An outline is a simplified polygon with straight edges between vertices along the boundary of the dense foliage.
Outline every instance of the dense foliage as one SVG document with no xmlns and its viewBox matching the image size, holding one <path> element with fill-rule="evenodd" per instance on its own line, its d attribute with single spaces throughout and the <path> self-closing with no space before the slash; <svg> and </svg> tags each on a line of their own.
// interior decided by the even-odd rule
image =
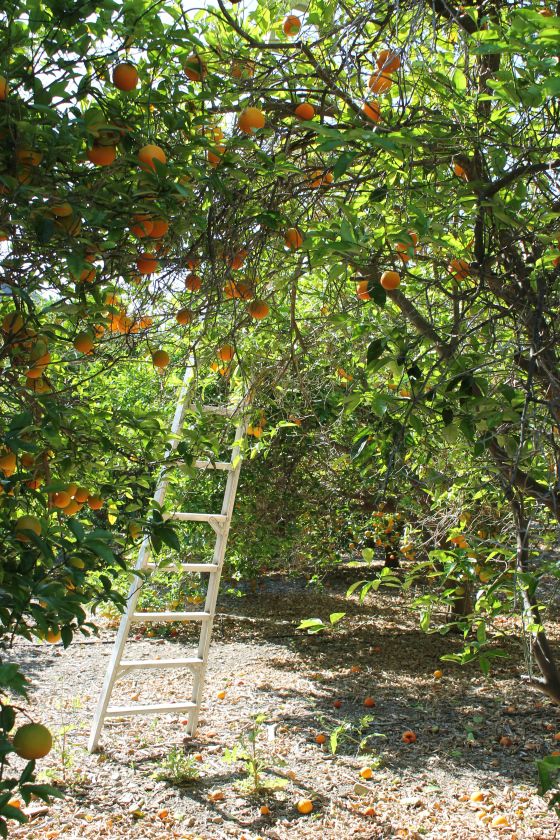
<svg viewBox="0 0 560 840">
<path fill-rule="evenodd" d="M 173 549 L 178 538 L 149 504 L 174 394 L 187 359 L 193 356 L 206 393 L 251 387 L 254 415 L 245 452 L 266 454 L 248 470 L 244 494 L 263 488 L 245 508 L 234 546 L 240 569 L 253 554 L 247 525 L 257 517 L 272 536 L 255 558 L 260 567 L 291 539 L 303 540 L 296 558 L 320 564 L 352 549 L 411 564 L 409 581 L 431 581 L 417 602 L 425 629 L 447 626 L 446 608 L 467 639 L 462 662 L 476 657 L 488 669 L 501 613 L 520 612 L 531 684 L 560 701 L 560 679 L 543 629 L 537 589 L 542 574 L 559 572 L 543 549 L 557 523 L 559 446 L 558 311 L 560 246 L 558 16 L 535 2 L 482 2 L 477 6 L 407 0 L 400 4 L 319 0 L 287 9 L 270 0 L 248 5 L 218 1 L 200 10 L 175 2 L 6 2 L 0 14 L 0 320 L 2 325 L 0 451 L 1 620 L 4 639 L 45 637 L 69 644 L 75 631 L 90 632 L 86 608 L 108 597 L 123 602 L 111 583 L 144 533 Z M 220 439 L 193 418 L 180 454 L 217 453 Z M 4 663 L 1 680 L 14 693 L 26 691 L 21 673 Z M 3 756 L 13 750 L 11 705 L 5 703 Z M 270 478 L 285 507 L 280 519 L 265 502 Z M 0 802 L 5 817 L 15 816 L 8 803 L 16 781 L 7 779 Z"/>
</svg>

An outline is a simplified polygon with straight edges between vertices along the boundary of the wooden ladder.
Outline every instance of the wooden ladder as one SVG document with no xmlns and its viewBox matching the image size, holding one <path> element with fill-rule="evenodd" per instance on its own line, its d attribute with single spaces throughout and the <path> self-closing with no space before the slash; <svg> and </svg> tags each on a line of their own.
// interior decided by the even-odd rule
<svg viewBox="0 0 560 840">
<path fill-rule="evenodd" d="M 169 512 L 163 517 L 170 520 L 207 523 L 215 531 L 216 537 L 212 561 L 208 563 L 178 563 L 171 567 L 184 571 L 209 575 L 206 597 L 203 610 L 190 612 L 137 612 L 136 608 L 146 572 L 158 566 L 150 561 L 149 537 L 145 537 L 140 547 L 134 571 L 144 573 L 134 577 L 127 598 L 127 607 L 122 616 L 93 720 L 88 746 L 89 753 L 96 751 L 105 719 L 131 715 L 188 714 L 187 733 L 193 736 L 197 727 L 220 581 L 241 466 L 240 447 L 247 428 L 246 407 L 248 402 L 246 397 L 235 407 L 204 405 L 201 411 L 210 414 L 239 418 L 229 461 L 195 460 L 194 466 L 202 470 L 228 471 L 227 481 L 220 513 Z M 116 706 L 109 705 L 115 682 L 125 674 L 135 670 L 171 669 L 186 668 L 193 673 L 193 686 L 190 700 L 178 702 Z M 154 659 L 123 659 L 124 648 L 132 625 L 153 622 L 199 622 L 200 628 L 197 656 L 164 660 Z M 186 371 L 172 425 L 170 445 L 167 458 L 172 456 L 178 445 L 186 413 L 192 406 L 192 386 L 195 374 L 194 366 L 190 365 Z M 185 462 L 175 460 L 172 465 L 163 467 L 153 500 L 161 507 L 165 499 L 169 481 L 169 469 Z"/>
</svg>

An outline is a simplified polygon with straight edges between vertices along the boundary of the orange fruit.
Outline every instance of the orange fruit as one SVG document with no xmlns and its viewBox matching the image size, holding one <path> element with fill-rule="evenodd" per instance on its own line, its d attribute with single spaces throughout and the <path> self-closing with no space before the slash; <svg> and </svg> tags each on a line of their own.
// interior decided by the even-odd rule
<svg viewBox="0 0 560 840">
<path fill-rule="evenodd" d="M 7 81 L 4 76 L 0 76 L 0 101 L 5 101 L 7 97 L 9 90 L 9 86 Z"/>
<path fill-rule="evenodd" d="M 17 458 L 15 453 L 11 451 L 8 451 L 0 456 L 0 469 L 4 474 L 6 476 L 10 476 L 14 474 L 16 470 L 17 466 Z"/>
<path fill-rule="evenodd" d="M 440 680 L 443 676 L 443 671 L 439 669 L 438 669 L 433 672 L 433 676 L 435 680 Z"/>
<path fill-rule="evenodd" d="M 24 328 L 24 320 L 22 314 L 15 311 L 7 314 L 2 321 L 2 328 L 5 333 L 12 335 L 18 333 Z"/>
<path fill-rule="evenodd" d="M 416 734 L 411 730 L 406 730 L 403 734 L 401 739 L 403 743 L 410 744 L 416 742 L 417 738 Z"/>
<path fill-rule="evenodd" d="M 199 258 L 194 256 L 190 256 L 186 261 L 186 265 L 189 270 L 194 271 L 200 264 L 200 260 Z"/>
<path fill-rule="evenodd" d="M 291 37 L 295 37 L 299 32 L 301 28 L 301 20 L 297 16 L 293 15 L 288 15 L 285 20 L 283 26 L 283 30 L 286 36 Z"/>
<path fill-rule="evenodd" d="M 381 116 L 379 102 L 376 100 L 372 100 L 368 102 L 365 102 L 362 108 L 363 113 L 370 121 L 377 122 L 380 120 Z"/>
<path fill-rule="evenodd" d="M 187 325 L 191 323 L 193 319 L 193 311 L 187 308 L 184 308 L 179 310 L 176 314 L 176 320 L 178 324 L 183 325 Z"/>
<path fill-rule="evenodd" d="M 270 813 L 270 808 L 266 805 L 262 805 L 260 808 L 260 814 L 264 816 L 269 816 L 271 812 Z"/>
<path fill-rule="evenodd" d="M 104 503 L 102 498 L 98 495 L 89 495 L 87 502 L 91 510 L 100 510 L 103 506 Z"/>
<path fill-rule="evenodd" d="M 397 272 L 393 271 L 386 271 L 382 273 L 380 280 L 381 286 L 386 290 L 392 290 L 397 289 L 400 284 L 400 276 Z"/>
<path fill-rule="evenodd" d="M 379 53 L 379 54 L 376 60 L 377 67 L 385 73 L 392 73 L 399 69 L 401 62 L 399 55 L 395 52 L 385 49 Z"/>
<path fill-rule="evenodd" d="M 34 533 L 38 536 L 40 536 L 42 531 L 42 526 L 39 519 L 30 515 L 26 515 L 19 518 L 18 519 L 15 524 L 15 537 L 21 542 L 28 542 L 30 538 L 23 532 L 26 531 L 30 531 Z"/>
<path fill-rule="evenodd" d="M 202 81 L 207 75 L 207 65 L 200 57 L 195 54 L 192 54 L 187 58 L 183 67 L 185 73 L 190 80 L 198 82 Z"/>
<path fill-rule="evenodd" d="M 238 115 L 238 127 L 243 132 L 250 135 L 256 131 L 264 127 L 266 121 L 265 116 L 261 110 L 255 107 L 248 106 Z"/>
<path fill-rule="evenodd" d="M 50 205 L 50 211 L 58 218 L 63 218 L 72 215 L 73 211 L 72 207 L 69 202 L 62 202 L 58 203 L 54 203 Z"/>
<path fill-rule="evenodd" d="M 185 280 L 185 285 L 186 289 L 192 292 L 196 292 L 199 291 L 202 285 L 202 280 L 198 275 L 194 273 L 190 273 Z"/>
<path fill-rule="evenodd" d="M 43 158 L 43 154 L 41 152 L 31 149 L 22 148 L 17 150 L 15 154 L 16 160 L 24 166 L 31 167 L 39 166 Z"/>
<path fill-rule="evenodd" d="M 113 83 L 119 90 L 127 92 L 136 88 L 139 79 L 137 70 L 133 65 L 127 62 L 118 65 L 114 68 L 112 76 Z"/>
<path fill-rule="evenodd" d="M 315 740 L 317 744 L 322 745 L 327 742 L 327 737 L 325 733 L 320 733 L 315 736 Z"/>
<path fill-rule="evenodd" d="M 376 704 L 375 700 L 372 696 L 367 696 L 364 701 L 364 706 L 368 708 L 373 708 Z"/>
<path fill-rule="evenodd" d="M 85 503 L 90 495 L 88 490 L 84 488 L 78 487 L 74 495 L 74 500 L 81 504 Z"/>
<path fill-rule="evenodd" d="M 161 238 L 168 232 L 169 228 L 169 222 L 164 219 L 160 218 L 152 220 L 152 229 L 150 233 L 150 238 Z"/>
<path fill-rule="evenodd" d="M 499 827 L 508 826 L 509 824 L 508 818 L 504 815 L 497 815 L 492 819 L 491 824 L 492 827 Z"/>
<path fill-rule="evenodd" d="M 168 162 L 164 151 L 158 146 L 154 144 L 147 144 L 140 149 L 137 155 L 138 160 L 142 168 L 147 170 L 150 169 L 156 171 L 155 160 L 164 165 Z"/>
<path fill-rule="evenodd" d="M 303 237 L 300 231 L 296 228 L 289 228 L 285 234 L 285 244 L 290 250 L 295 251 L 302 247 L 301 246 L 303 242 Z"/>
<path fill-rule="evenodd" d="M 312 120 L 315 114 L 315 108 L 309 103 L 305 102 L 296 106 L 294 112 L 297 117 L 302 120 L 307 121 Z"/>
<path fill-rule="evenodd" d="M 236 60 L 231 62 L 230 71 L 231 77 L 235 79 L 244 79 L 253 78 L 255 71 L 255 62 L 248 60 Z"/>
<path fill-rule="evenodd" d="M 480 802 L 484 801 L 485 795 L 483 791 L 477 790 L 472 793 L 468 799 L 472 802 Z"/>
<path fill-rule="evenodd" d="M 79 332 L 73 342 L 74 348 L 78 351 L 85 354 L 89 354 L 93 350 L 94 344 L 93 337 L 91 333 L 87 331 Z"/>
<path fill-rule="evenodd" d="M 453 258 L 448 265 L 448 271 L 453 275 L 456 280 L 463 280 L 470 276 L 471 272 L 470 265 L 465 259 Z"/>
<path fill-rule="evenodd" d="M 53 644 L 58 643 L 61 639 L 61 635 L 60 631 L 48 630 L 46 634 L 45 638 L 48 643 Z"/>
<path fill-rule="evenodd" d="M 372 778 L 374 774 L 373 773 L 373 769 L 372 771 L 371 767 L 366 766 L 361 769 L 359 773 L 360 777 L 366 780 L 368 780 Z"/>
<path fill-rule="evenodd" d="M 131 227 L 131 232 L 138 238 L 143 238 L 151 235 L 153 227 L 153 223 L 150 217 L 146 214 L 136 214 L 134 217 L 134 223 Z"/>
<path fill-rule="evenodd" d="M 358 283 L 357 287 L 356 292 L 358 299 L 365 301 L 371 300 L 371 296 L 368 290 L 369 282 L 368 280 L 363 280 Z"/>
<path fill-rule="evenodd" d="M 12 742 L 13 747 L 16 754 L 28 761 L 38 759 L 47 755 L 51 750 L 53 741 L 50 731 L 43 724 L 31 723 L 19 727 L 14 736 Z"/>
<path fill-rule="evenodd" d="M 89 161 L 94 164 L 100 166 L 107 166 L 112 164 L 116 158 L 116 146 L 107 146 L 94 144 L 91 148 L 87 150 L 86 155 Z"/>
<path fill-rule="evenodd" d="M 62 509 L 68 506 L 72 499 L 70 494 L 66 491 L 58 491 L 53 494 L 52 498 L 52 502 L 53 506 Z"/>
<path fill-rule="evenodd" d="M 160 369 L 163 369 L 169 365 L 170 361 L 169 354 L 165 351 L 160 349 L 152 353 L 152 361 L 154 366 Z"/>
<path fill-rule="evenodd" d="M 379 72 L 371 75 L 368 82 L 368 86 L 372 93 L 377 94 L 382 94 L 388 91 L 391 87 L 393 83 L 393 79 L 389 75 Z"/>
<path fill-rule="evenodd" d="M 239 249 L 234 255 L 231 261 L 231 266 L 232 270 L 239 270 L 243 265 L 248 255 L 248 251 L 245 249 Z"/>
<path fill-rule="evenodd" d="M 154 254 L 150 252 L 140 254 L 136 261 L 136 265 L 139 275 L 147 275 L 155 273 L 159 269 L 159 264 Z"/>
<path fill-rule="evenodd" d="M 221 700 L 225 699 L 227 692 L 224 690 L 220 690 L 222 691 L 217 692 L 217 699 Z"/>
<path fill-rule="evenodd" d="M 299 813 L 305 815 L 311 813 L 313 810 L 313 802 L 309 799 L 301 799 L 296 803 L 296 807 Z"/>
<path fill-rule="evenodd" d="M 228 362 L 232 360 L 234 356 L 235 351 L 233 345 L 226 344 L 218 349 L 217 354 L 221 361 Z"/>
<path fill-rule="evenodd" d="M 270 309 L 267 303 L 263 301 L 256 300 L 249 304 L 247 309 L 251 317 L 258 320 L 263 319 L 270 313 Z"/>
<path fill-rule="evenodd" d="M 213 152 L 211 149 L 207 150 L 207 159 L 209 164 L 215 169 L 219 164 L 222 156 L 226 149 L 225 145 L 218 145 Z"/>
<path fill-rule="evenodd" d="M 458 163 L 453 163 L 453 171 L 456 176 L 466 181 L 470 180 L 469 179 L 467 171 Z"/>
<path fill-rule="evenodd" d="M 418 235 L 413 231 L 407 231 L 412 243 L 397 241 L 396 246 L 396 250 L 403 262 L 408 262 L 412 253 L 413 255 L 416 251 L 416 247 L 418 242 Z"/>
</svg>

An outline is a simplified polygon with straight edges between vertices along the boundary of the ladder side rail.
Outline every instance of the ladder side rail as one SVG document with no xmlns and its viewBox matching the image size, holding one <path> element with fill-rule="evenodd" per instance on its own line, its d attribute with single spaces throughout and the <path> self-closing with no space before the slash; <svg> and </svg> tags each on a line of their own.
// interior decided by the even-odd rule
<svg viewBox="0 0 560 840">
<path fill-rule="evenodd" d="M 245 436 L 248 423 L 246 412 L 247 405 L 246 401 L 243 407 L 245 411 L 236 430 L 231 457 L 232 468 L 228 475 L 221 513 L 227 518 L 221 530 L 217 535 L 212 562 L 218 567 L 217 572 L 209 578 L 204 610 L 210 617 L 201 627 L 197 656 L 203 663 L 194 676 L 192 698 L 195 707 L 188 715 L 187 731 L 189 735 L 193 735 L 197 728 L 208 662 L 208 658 L 221 576 L 224 560 L 242 462 L 240 457 L 242 440 Z"/>
<path fill-rule="evenodd" d="M 119 676 L 119 667 L 133 620 L 134 613 L 140 595 L 142 579 L 135 573 L 128 592 L 126 610 L 122 615 L 96 708 L 88 743 L 88 750 L 91 754 L 96 750 L 114 686 Z M 187 399 L 194 373 L 194 368 L 190 363 L 186 369 L 183 379 L 171 429 L 171 435 L 177 435 L 181 429 L 187 406 Z M 147 568 L 151 555 L 148 537 L 144 537 L 140 547 L 133 572 L 143 571 Z M 169 480 L 164 467 L 159 478 L 153 498 L 159 505 L 163 504 Z M 177 448 L 178 440 L 173 438 L 167 457 Z"/>
</svg>

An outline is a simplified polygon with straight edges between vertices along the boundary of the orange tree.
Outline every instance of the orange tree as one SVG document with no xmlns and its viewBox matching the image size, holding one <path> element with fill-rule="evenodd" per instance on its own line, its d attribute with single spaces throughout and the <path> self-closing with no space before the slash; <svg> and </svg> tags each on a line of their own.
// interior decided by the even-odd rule
<svg viewBox="0 0 560 840">
<path fill-rule="evenodd" d="M 355 416 L 363 469 L 377 460 L 384 476 L 398 467 L 427 496 L 433 495 L 442 458 L 463 465 L 475 483 L 478 470 L 511 507 L 517 539 L 516 555 L 480 579 L 478 611 L 490 616 L 519 590 L 529 645 L 543 675 L 530 681 L 559 700 L 560 682 L 541 623 L 536 591 L 543 564 L 535 569 L 530 556 L 529 525 L 557 518 L 558 363 L 555 313 L 558 302 L 558 17 L 537 3 L 466 6 L 409 0 L 401 5 L 319 2 L 291 9 L 266 0 L 250 8 L 222 1 L 198 11 L 185 3 L 43 4 L 23 0 L 3 5 L 0 73 L 1 427 L 2 614 L 5 637 L 60 635 L 66 645 L 79 627 L 87 632 L 86 606 L 112 590 L 111 574 L 138 533 L 138 511 L 147 507 L 154 467 L 165 447 L 157 411 L 158 382 L 170 384 L 189 355 L 219 381 L 251 380 L 257 408 L 267 411 L 265 383 L 297 380 L 304 404 L 306 383 L 337 392 L 341 409 Z M 437 561 L 468 567 L 467 538 L 453 534 L 455 549 Z M 158 543 L 176 541 L 156 513 L 141 525 Z M 7 663 L 1 670 L 8 689 L 24 691 L 21 675 Z M 11 705 L 5 705 L 3 753 L 13 750 Z M 0 807 L 7 806 L 14 781 L 7 779 Z M 477 628 L 477 644 L 486 645 L 485 631 Z"/>
</svg>

